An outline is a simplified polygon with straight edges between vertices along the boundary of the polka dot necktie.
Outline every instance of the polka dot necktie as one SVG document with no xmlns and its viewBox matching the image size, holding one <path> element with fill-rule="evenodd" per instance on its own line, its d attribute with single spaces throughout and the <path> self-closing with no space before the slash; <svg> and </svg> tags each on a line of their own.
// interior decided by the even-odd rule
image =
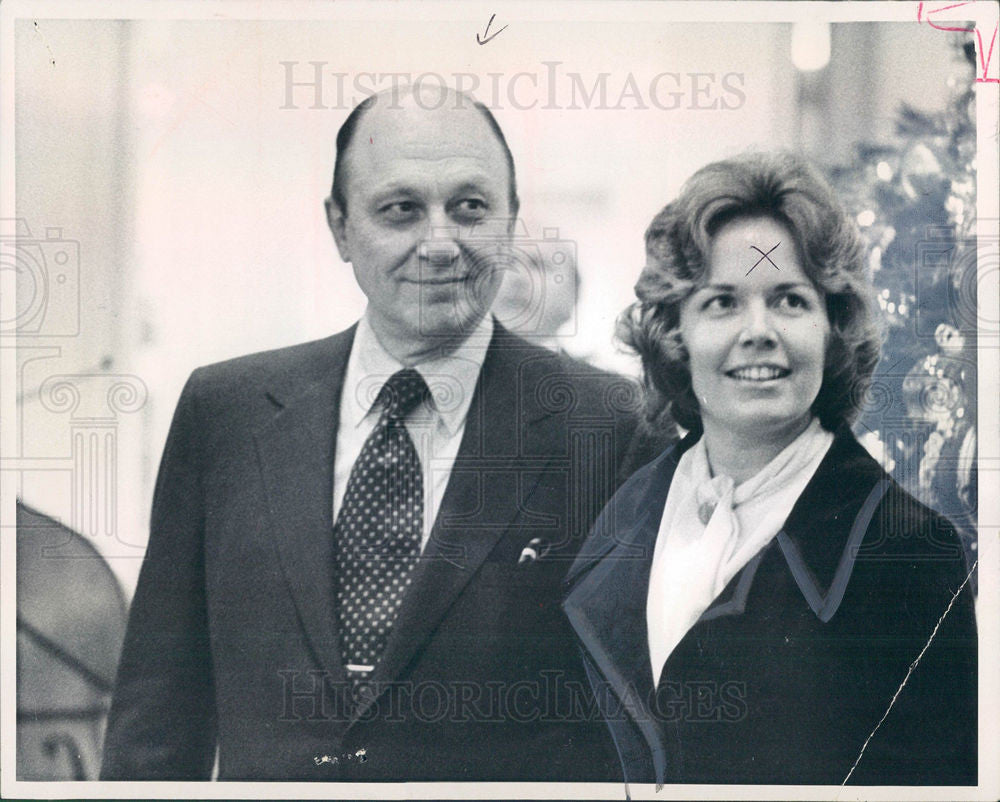
<svg viewBox="0 0 1000 802">
<path fill-rule="evenodd" d="M 385 383 L 376 402 L 382 406 L 381 416 L 362 449 L 350 473 L 340 513 L 334 526 L 340 647 L 347 674 L 355 686 L 369 677 L 382 654 L 421 549 L 423 521 L 423 480 L 419 456 L 403 421 L 428 394 L 427 384 L 413 368 L 398 371 Z"/>
</svg>

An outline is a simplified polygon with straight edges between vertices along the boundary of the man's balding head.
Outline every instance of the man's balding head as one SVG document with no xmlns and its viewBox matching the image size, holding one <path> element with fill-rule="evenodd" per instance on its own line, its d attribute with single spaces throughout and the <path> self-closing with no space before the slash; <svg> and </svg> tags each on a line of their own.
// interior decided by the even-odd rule
<svg viewBox="0 0 1000 802">
<path fill-rule="evenodd" d="M 346 185 L 347 181 L 347 157 L 358 127 L 365 115 L 379 103 L 388 111 L 400 109 L 405 99 L 428 111 L 436 110 L 447 104 L 455 109 L 471 108 L 481 115 L 503 150 L 508 169 L 509 190 L 508 197 L 512 217 L 516 217 L 519 207 L 514 160 L 502 130 L 491 111 L 482 103 L 463 93 L 441 87 L 425 87 L 419 86 L 387 90 L 370 96 L 355 107 L 341 126 L 336 137 L 336 152 L 331 194 L 331 198 L 343 215 L 347 213 Z"/>
</svg>

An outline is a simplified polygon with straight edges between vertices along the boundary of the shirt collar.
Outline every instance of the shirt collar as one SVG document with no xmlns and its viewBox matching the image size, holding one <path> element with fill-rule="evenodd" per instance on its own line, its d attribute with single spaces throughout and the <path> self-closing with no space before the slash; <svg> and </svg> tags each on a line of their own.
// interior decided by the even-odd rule
<svg viewBox="0 0 1000 802">
<path fill-rule="evenodd" d="M 465 421 L 494 328 L 493 315 L 486 315 L 460 346 L 448 354 L 429 358 L 413 366 L 423 377 L 429 388 L 431 396 L 430 411 L 450 435 L 454 435 Z M 351 426 L 358 427 L 371 414 L 378 414 L 373 405 L 386 379 L 405 367 L 382 346 L 372 328 L 366 311 L 358 324 L 346 371 L 342 405 Z"/>
</svg>

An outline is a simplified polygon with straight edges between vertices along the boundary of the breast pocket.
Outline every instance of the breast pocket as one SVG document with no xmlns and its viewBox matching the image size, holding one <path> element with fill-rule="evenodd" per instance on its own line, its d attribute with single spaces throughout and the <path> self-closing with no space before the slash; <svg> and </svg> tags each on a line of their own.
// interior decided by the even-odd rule
<svg viewBox="0 0 1000 802">
<path fill-rule="evenodd" d="M 470 588 L 469 603 L 477 607 L 477 617 L 485 622 L 490 633 L 521 633 L 528 638 L 559 628 L 562 618 L 561 607 L 561 579 L 565 570 L 554 564 L 509 564 L 487 563 L 481 567 Z"/>
</svg>

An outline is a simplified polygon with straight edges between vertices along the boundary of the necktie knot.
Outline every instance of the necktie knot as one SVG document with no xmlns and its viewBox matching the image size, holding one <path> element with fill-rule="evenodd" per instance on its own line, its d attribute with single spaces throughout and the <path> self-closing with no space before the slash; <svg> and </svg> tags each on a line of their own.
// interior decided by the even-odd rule
<svg viewBox="0 0 1000 802">
<path fill-rule="evenodd" d="M 386 419 L 391 422 L 401 422 L 423 401 L 429 396 L 429 389 L 426 383 L 418 371 L 412 368 L 406 368 L 392 375 L 384 384 L 379 394 L 379 401 L 383 408 Z"/>
</svg>

